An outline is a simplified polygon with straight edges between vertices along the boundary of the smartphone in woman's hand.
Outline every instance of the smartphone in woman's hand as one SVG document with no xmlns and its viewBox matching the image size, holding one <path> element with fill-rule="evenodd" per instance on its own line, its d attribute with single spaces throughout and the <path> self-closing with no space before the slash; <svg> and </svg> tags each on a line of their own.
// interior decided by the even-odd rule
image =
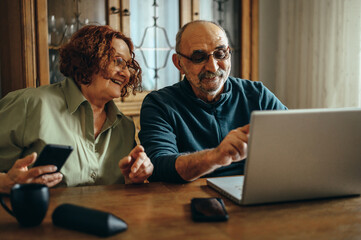
<svg viewBox="0 0 361 240">
<path fill-rule="evenodd" d="M 73 150 L 73 147 L 65 145 L 47 144 L 41 152 L 33 166 L 33 167 L 47 165 L 55 165 L 57 168 L 56 172 L 59 172 L 62 167 L 69 156 Z"/>
</svg>

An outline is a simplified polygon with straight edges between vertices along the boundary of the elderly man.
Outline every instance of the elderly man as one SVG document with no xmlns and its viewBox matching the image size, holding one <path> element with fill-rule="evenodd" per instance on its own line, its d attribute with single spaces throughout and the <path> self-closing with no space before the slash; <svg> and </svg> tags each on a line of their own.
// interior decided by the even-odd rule
<svg viewBox="0 0 361 240">
<path fill-rule="evenodd" d="M 151 181 L 186 182 L 205 176 L 219 176 L 243 174 L 244 168 L 244 160 L 247 155 L 247 143 L 248 139 L 250 115 L 253 110 L 263 110 L 288 109 L 260 82 L 254 82 L 229 76 L 231 65 L 231 54 L 228 39 L 223 28 L 213 22 L 205 21 L 194 21 L 183 26 L 179 31 L 176 37 L 176 53 L 172 58 L 174 64 L 185 77 L 184 80 L 171 86 L 148 94 L 143 103 L 141 111 L 141 130 L 139 134 L 140 140 L 152 162 L 154 166 L 154 172 Z"/>
</svg>

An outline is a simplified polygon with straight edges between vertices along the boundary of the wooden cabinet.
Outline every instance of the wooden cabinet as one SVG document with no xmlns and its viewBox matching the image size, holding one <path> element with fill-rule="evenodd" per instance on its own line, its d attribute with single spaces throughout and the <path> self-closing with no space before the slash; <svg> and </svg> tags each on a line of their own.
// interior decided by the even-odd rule
<svg viewBox="0 0 361 240">
<path fill-rule="evenodd" d="M 42 84 L 46 84 L 48 77 L 47 41 L 45 32 L 47 32 L 46 25 L 46 0 L 6 0 L 0 2 L 0 16 L 1 20 L 0 29 L 1 36 L 0 40 L 1 54 L 0 58 L 1 66 L 1 86 L 3 96 L 7 93 L 14 90 L 27 87 L 35 87 Z"/>
</svg>

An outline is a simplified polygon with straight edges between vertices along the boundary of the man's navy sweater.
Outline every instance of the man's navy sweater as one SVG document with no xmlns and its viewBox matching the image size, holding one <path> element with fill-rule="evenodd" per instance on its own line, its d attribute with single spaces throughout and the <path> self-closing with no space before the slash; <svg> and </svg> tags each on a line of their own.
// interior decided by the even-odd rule
<svg viewBox="0 0 361 240">
<path fill-rule="evenodd" d="M 234 129 L 244 126 L 250 122 L 251 112 L 255 110 L 265 110 L 288 109 L 260 82 L 255 82 L 247 80 L 229 77 L 225 83 L 224 90 L 217 102 L 211 103 L 207 103 L 196 97 L 187 79 L 173 85 L 151 93 L 147 95 L 142 104 L 140 123 L 141 123 L 141 130 L 139 134 L 139 138 L 154 166 L 154 171 L 149 181 L 185 182 L 175 170 L 175 161 L 180 155 L 217 147 L 229 132 Z M 206 176 L 217 176 L 236 175 L 243 174 L 244 168 L 244 160 L 218 169 Z"/>
</svg>

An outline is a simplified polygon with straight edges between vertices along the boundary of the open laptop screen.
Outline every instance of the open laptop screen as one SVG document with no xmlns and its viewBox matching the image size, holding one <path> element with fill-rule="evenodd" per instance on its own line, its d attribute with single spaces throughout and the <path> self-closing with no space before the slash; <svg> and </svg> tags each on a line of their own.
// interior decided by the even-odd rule
<svg viewBox="0 0 361 240">
<path fill-rule="evenodd" d="M 361 190 L 361 109 L 308 109 L 306 110 L 272 111 L 256 111 L 252 113 L 250 134 L 243 191 L 242 204 L 255 204 L 319 198 L 350 195 L 360 194 Z"/>
</svg>

